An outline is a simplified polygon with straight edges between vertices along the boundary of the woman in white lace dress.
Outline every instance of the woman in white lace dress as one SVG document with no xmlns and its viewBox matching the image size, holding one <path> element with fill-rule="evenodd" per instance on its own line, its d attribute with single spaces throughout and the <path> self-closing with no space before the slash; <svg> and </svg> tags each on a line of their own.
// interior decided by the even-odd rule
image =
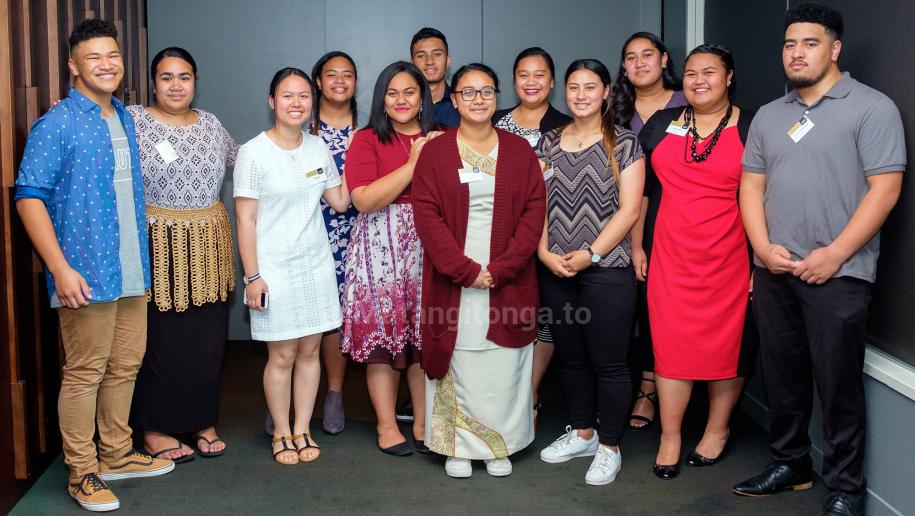
<svg viewBox="0 0 915 516">
<path fill-rule="evenodd" d="M 240 147 L 234 174 L 239 249 L 244 269 L 245 300 L 250 309 L 252 338 L 268 342 L 268 361 L 264 374 L 264 385 L 268 408 L 275 425 L 273 448 L 275 460 L 283 465 L 318 459 L 320 451 L 311 436 L 309 427 L 320 378 L 319 348 L 323 332 L 340 327 L 342 320 L 333 260 L 319 204 L 321 197 L 336 211 L 344 211 L 349 203 L 349 196 L 330 154 L 321 139 L 301 131 L 311 114 L 314 87 L 307 73 L 295 68 L 285 68 L 276 73 L 271 83 L 268 102 L 274 113 L 275 125 Z M 295 419 L 290 432 L 290 390 L 293 394 Z"/>
</svg>

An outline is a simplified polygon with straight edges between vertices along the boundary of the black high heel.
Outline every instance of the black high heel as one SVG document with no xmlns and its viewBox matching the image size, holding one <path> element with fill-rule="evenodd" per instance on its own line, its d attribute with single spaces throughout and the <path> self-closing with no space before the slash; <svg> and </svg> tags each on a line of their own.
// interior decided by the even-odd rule
<svg viewBox="0 0 915 516">
<path fill-rule="evenodd" d="M 670 480 L 677 477 L 680 472 L 680 467 L 679 462 L 672 465 L 662 465 L 655 463 L 653 464 L 652 469 L 655 475 L 659 478 L 663 480 Z"/>
<path fill-rule="evenodd" d="M 728 447 L 726 446 L 716 458 L 709 458 L 700 454 L 694 449 L 689 453 L 685 461 L 686 465 L 692 467 L 708 467 L 717 464 L 724 456 Z"/>
<path fill-rule="evenodd" d="M 654 422 L 654 418 L 650 418 L 646 416 L 630 414 L 628 428 L 635 431 L 648 429 Z M 638 394 L 633 402 L 633 410 L 635 404 L 642 398 L 646 399 L 652 404 L 654 415 L 657 415 L 658 406 L 657 399 L 657 390 L 647 393 L 639 388 Z M 632 424 L 632 420 L 641 421 L 645 423 L 643 426 L 637 426 Z M 655 380 L 643 377 L 641 381 L 646 382 L 644 381 L 655 383 Z"/>
</svg>

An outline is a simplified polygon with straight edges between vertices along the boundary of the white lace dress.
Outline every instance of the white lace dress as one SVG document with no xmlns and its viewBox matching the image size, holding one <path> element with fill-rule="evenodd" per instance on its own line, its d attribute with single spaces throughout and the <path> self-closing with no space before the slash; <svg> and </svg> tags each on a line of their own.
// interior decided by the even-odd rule
<svg viewBox="0 0 915 516">
<path fill-rule="evenodd" d="M 258 199 L 256 241 L 259 272 L 267 285 L 269 293 L 268 309 L 262 312 L 250 310 L 252 339 L 266 341 L 287 340 L 339 328 L 342 321 L 333 259 L 319 203 L 325 190 L 342 184 L 333 159 L 321 138 L 303 133 L 303 140 L 298 149 L 287 151 L 277 146 L 264 132 L 240 147 L 234 172 L 234 196 Z"/>
</svg>

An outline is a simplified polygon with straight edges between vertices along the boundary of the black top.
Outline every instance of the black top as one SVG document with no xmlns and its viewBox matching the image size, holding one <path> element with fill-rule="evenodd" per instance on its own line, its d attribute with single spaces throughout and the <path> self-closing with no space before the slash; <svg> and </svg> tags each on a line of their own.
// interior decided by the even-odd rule
<svg viewBox="0 0 915 516">
<path fill-rule="evenodd" d="M 556 109 L 549 103 L 547 110 L 541 119 L 539 128 L 541 135 L 554 129 L 565 125 L 571 122 L 572 118 Z M 513 110 L 518 107 L 519 103 L 514 106 L 506 109 L 496 111 L 491 121 L 494 125 L 499 121 L 506 116 Z"/>
<path fill-rule="evenodd" d="M 432 103 L 437 123 L 441 126 L 448 128 L 458 127 L 460 124 L 460 116 L 453 103 L 450 96 L 453 91 L 450 85 L 446 82 L 443 97 L 437 102 Z"/>
<path fill-rule="evenodd" d="M 661 185 L 651 165 L 651 157 L 654 150 L 667 135 L 667 129 L 670 123 L 678 119 L 686 108 L 686 105 L 657 111 L 645 124 L 638 136 L 645 158 L 646 175 L 645 179 L 644 196 L 649 199 L 648 208 L 644 227 L 643 248 L 650 258 L 654 226 L 656 221 L 661 198 Z M 740 141 L 745 145 L 754 113 L 747 110 L 741 109 L 737 124 Z"/>
</svg>

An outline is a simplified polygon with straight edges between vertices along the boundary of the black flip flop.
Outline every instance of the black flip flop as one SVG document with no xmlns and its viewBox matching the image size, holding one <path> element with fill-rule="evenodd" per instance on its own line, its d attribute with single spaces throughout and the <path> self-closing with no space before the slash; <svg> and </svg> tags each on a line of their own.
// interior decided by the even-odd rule
<svg viewBox="0 0 915 516">
<path fill-rule="evenodd" d="M 204 458 L 211 458 L 221 456 L 225 453 L 225 449 L 213 452 L 213 451 L 204 452 L 198 445 L 199 440 L 204 440 L 210 447 L 217 442 L 221 442 L 225 445 L 225 441 L 218 437 L 212 441 L 208 439 L 202 435 L 195 435 L 195 446 L 199 455 Z"/>
<path fill-rule="evenodd" d="M 172 451 L 180 451 L 187 447 L 176 438 L 177 447 L 167 448 L 154 453 L 144 447 L 144 452 L 154 458 L 162 458 L 161 455 Z M 167 460 L 172 460 L 176 464 L 188 462 L 194 459 L 195 457 L 194 453 L 174 459 L 164 459 Z"/>
</svg>

